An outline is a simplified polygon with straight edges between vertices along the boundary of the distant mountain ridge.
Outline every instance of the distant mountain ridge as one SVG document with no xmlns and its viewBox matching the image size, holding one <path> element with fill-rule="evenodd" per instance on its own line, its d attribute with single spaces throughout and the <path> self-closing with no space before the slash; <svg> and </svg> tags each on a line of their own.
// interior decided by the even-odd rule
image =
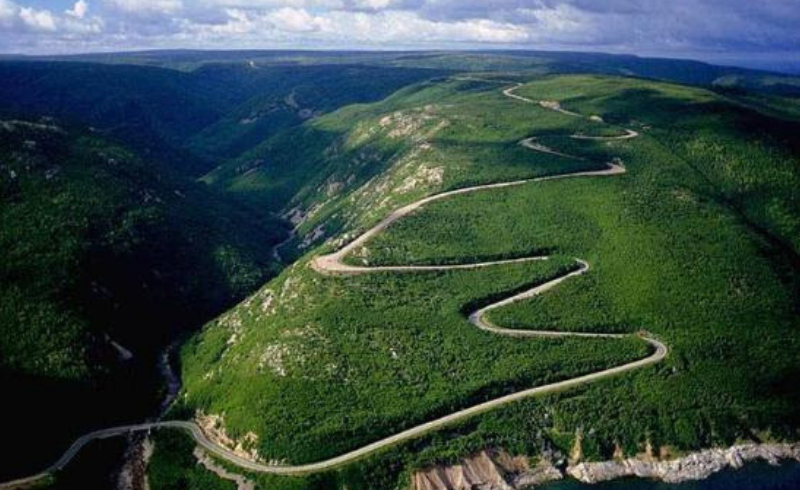
<svg viewBox="0 0 800 500">
<path fill-rule="evenodd" d="M 782 72 L 771 69 L 758 69 L 702 61 L 689 58 L 643 56 L 594 52 L 526 50 L 518 49 L 476 50 L 365 51 L 353 50 L 205 50 L 176 49 L 172 50 L 151 50 L 126 52 L 41 56 L 0 55 L 0 59 L 16 59 L 90 62 L 110 64 L 129 64 L 167 67 L 189 71 L 208 64 L 220 63 L 233 64 L 255 63 L 269 65 L 292 64 L 331 64 L 338 63 L 395 65 L 400 61 L 411 61 L 418 65 L 427 59 L 441 59 L 478 58 L 499 70 L 498 62 L 506 58 L 514 58 L 514 70 L 546 64 L 551 64 L 555 72 L 600 72 L 604 74 L 615 74 L 633 76 L 663 79 L 689 84 L 708 85 L 718 78 L 728 75 L 738 75 L 756 80 L 763 77 L 796 78 L 800 72 L 800 68 L 786 67 Z M 468 69 L 462 66 L 457 69 Z"/>
<path fill-rule="evenodd" d="M 41 116 L 52 116 L 61 120 L 95 128 L 99 132 L 126 143 L 145 156 L 169 165 L 187 175 L 196 177 L 209 171 L 217 161 L 240 154 L 277 131 L 297 125 L 314 116 L 354 102 L 367 102 L 379 99 L 411 83 L 444 73 L 440 70 L 387 68 L 346 64 L 297 67 L 289 65 L 260 68 L 245 64 L 205 64 L 192 71 L 179 71 L 170 68 L 142 65 L 55 61 L 24 60 L 20 61 L 0 61 L 0 116 L 27 117 L 34 120 Z"/>
</svg>

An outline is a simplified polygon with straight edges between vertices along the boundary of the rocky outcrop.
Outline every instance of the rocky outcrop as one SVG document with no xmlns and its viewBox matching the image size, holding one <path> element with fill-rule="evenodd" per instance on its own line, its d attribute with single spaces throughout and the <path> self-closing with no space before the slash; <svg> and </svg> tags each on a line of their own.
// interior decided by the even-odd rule
<svg viewBox="0 0 800 500">
<path fill-rule="evenodd" d="M 254 462 L 258 462 L 260 458 L 257 447 L 258 437 L 254 432 L 248 432 L 238 440 L 230 437 L 227 432 L 225 426 L 224 417 L 220 415 L 206 414 L 201 411 L 197 411 L 195 421 L 210 441 L 230 451 L 236 456 L 247 459 Z"/>
<path fill-rule="evenodd" d="M 131 434 L 128 439 L 128 447 L 125 453 L 122 464 L 117 477 L 117 489 L 124 490 L 149 490 L 149 485 L 147 475 L 147 467 L 154 448 L 148 434 L 140 432 Z"/>
<path fill-rule="evenodd" d="M 198 463 L 210 472 L 225 480 L 233 481 L 237 486 L 237 490 L 251 490 L 255 489 L 255 483 L 243 475 L 230 472 L 226 468 L 219 464 L 213 459 L 200 447 L 195 447 L 193 453 Z"/>
<path fill-rule="evenodd" d="M 448 466 L 435 466 L 415 473 L 412 477 L 413 488 L 424 490 L 443 490 L 447 489 L 468 490 L 478 489 L 485 490 L 503 490 L 532 487 L 546 482 L 563 478 L 562 473 L 556 468 L 547 462 L 543 462 L 534 467 L 530 467 L 527 457 L 514 457 L 504 452 L 485 451 L 463 460 L 459 464 Z"/>
<path fill-rule="evenodd" d="M 677 483 L 686 481 L 706 479 L 713 474 L 727 468 L 740 468 L 748 462 L 762 460 L 774 465 L 784 460 L 800 460 L 800 444 L 744 444 L 725 449 L 712 449 L 700 451 L 675 460 L 663 461 L 636 459 L 627 459 L 615 461 L 588 463 L 581 463 L 567 468 L 567 474 L 582 482 L 591 484 L 626 477 L 635 477 L 655 479 L 670 483 Z"/>
<path fill-rule="evenodd" d="M 550 482 L 563 479 L 563 473 L 549 461 L 543 460 L 537 466 L 520 472 L 512 477 L 511 482 L 512 486 L 516 489 L 529 489 Z"/>
<path fill-rule="evenodd" d="M 463 460 L 459 464 L 447 466 L 434 466 L 412 474 L 412 485 L 414 489 L 520 489 L 531 488 L 569 476 L 588 484 L 628 477 L 647 478 L 672 483 L 704 479 L 727 468 L 740 468 L 749 462 L 763 461 L 776 466 L 782 461 L 791 460 L 800 461 L 800 444 L 759 444 L 751 443 L 734 446 L 726 449 L 718 448 L 700 451 L 674 460 L 658 460 L 651 458 L 639 458 L 617 459 L 605 462 L 584 462 L 569 466 L 563 471 L 546 460 L 531 468 L 526 457 L 512 457 L 505 452 L 485 451 Z"/>
</svg>

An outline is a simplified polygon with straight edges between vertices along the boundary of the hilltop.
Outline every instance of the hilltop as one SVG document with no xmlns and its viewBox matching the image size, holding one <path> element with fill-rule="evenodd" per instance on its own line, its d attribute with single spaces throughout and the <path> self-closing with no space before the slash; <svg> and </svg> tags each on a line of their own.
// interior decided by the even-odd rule
<svg viewBox="0 0 800 500">
<path fill-rule="evenodd" d="M 186 338 L 175 364 L 185 384 L 166 418 L 231 450 L 241 467 L 283 473 L 281 466 L 317 463 L 376 443 L 380 449 L 302 478 L 253 473 L 218 458 L 193 453 L 190 436 L 158 430 L 149 474 L 155 487 L 233 486 L 232 481 L 264 487 L 407 487 L 413 472 L 475 456 L 545 458 L 557 463 L 609 460 L 624 456 L 675 458 L 690 450 L 724 447 L 742 441 L 796 441 L 800 422 L 796 402 L 800 252 L 800 93 L 796 77 L 692 62 L 605 55 L 534 52 L 156 52 L 0 60 L 0 330 L 0 375 L 21 408 L 10 416 L 16 432 L 8 444 L 25 452 L 3 473 L 9 477 L 51 462 L 80 434 L 113 424 L 137 423 L 152 414 L 165 390 L 159 372 L 167 344 Z M 62 478 L 90 469 L 80 457 Z M 102 469 L 115 469 L 116 458 L 107 458 Z M 395 435 L 417 428 L 410 440 Z"/>
<path fill-rule="evenodd" d="M 301 258 L 246 301 L 211 323 L 185 346 L 182 359 L 185 388 L 178 413 L 198 420 L 253 457 L 299 464 L 331 457 L 422 422 L 504 394 L 642 358 L 644 346 L 632 339 L 615 344 L 569 339 L 517 339 L 492 336 L 471 327 L 465 316 L 478 307 L 563 274 L 576 256 L 591 263 L 591 271 L 539 297 L 490 312 L 492 323 L 513 328 L 601 332 L 651 331 L 671 347 L 670 356 L 658 366 L 556 395 L 520 402 L 384 453 L 329 480 L 401 485 L 404 470 L 495 446 L 533 457 L 547 453 L 602 459 L 660 449 L 664 455 L 747 439 L 794 439 L 798 421 L 791 382 L 797 368 L 797 190 L 800 177 L 794 140 L 799 122 L 771 116 L 711 90 L 634 79 L 596 76 L 553 76 L 532 78 L 515 92 L 529 103 L 505 96 L 513 74 L 450 78 L 409 87 L 377 104 L 343 108 L 273 141 L 259 153 L 268 167 L 247 173 L 247 200 L 287 196 L 285 215 L 297 225 L 294 241 L 282 251 Z M 612 160 L 626 167 L 625 177 L 526 184 L 438 201 L 395 223 L 348 257 L 350 263 L 365 266 L 437 265 L 478 262 L 548 254 L 546 262 L 418 274 L 374 273 L 346 278 L 321 274 L 308 267 L 314 256 L 341 247 L 397 208 L 427 195 L 463 187 L 595 169 Z M 316 164 L 301 190 L 282 195 L 281 171 L 306 171 L 307 162 Z M 545 150 L 566 153 L 560 156 L 519 147 L 530 136 Z M 614 141 L 626 128 L 640 133 L 636 141 Z M 236 187 L 224 170 L 211 174 Z M 293 161 L 288 148 L 309 153 Z"/>
</svg>

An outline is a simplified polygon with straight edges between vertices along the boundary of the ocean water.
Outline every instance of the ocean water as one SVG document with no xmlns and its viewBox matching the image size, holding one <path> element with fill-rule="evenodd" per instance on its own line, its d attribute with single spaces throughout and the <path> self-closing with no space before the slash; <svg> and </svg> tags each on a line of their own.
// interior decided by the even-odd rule
<svg viewBox="0 0 800 500">
<path fill-rule="evenodd" d="M 656 490 L 705 489 L 715 490 L 736 489 L 800 489 L 800 463 L 792 461 L 784 463 L 778 466 L 772 466 L 764 462 L 753 462 L 738 470 L 726 469 L 704 480 L 686 482 L 678 484 L 669 484 L 653 480 L 637 478 L 628 478 L 609 481 L 591 485 L 584 484 L 574 479 L 568 479 L 547 484 L 539 488 L 552 490 L 577 489 L 629 490 L 633 489 Z"/>
</svg>

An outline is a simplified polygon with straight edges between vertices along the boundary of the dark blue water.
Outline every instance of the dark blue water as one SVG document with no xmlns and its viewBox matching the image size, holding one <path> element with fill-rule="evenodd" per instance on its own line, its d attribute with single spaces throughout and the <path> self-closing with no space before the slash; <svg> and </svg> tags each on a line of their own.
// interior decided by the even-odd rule
<svg viewBox="0 0 800 500">
<path fill-rule="evenodd" d="M 787 462 L 778 466 L 771 466 L 763 462 L 754 462 L 738 470 L 727 469 L 713 475 L 707 479 L 699 481 L 691 481 L 678 484 L 668 484 L 658 481 L 636 478 L 628 478 L 604 482 L 593 485 L 584 484 L 572 479 L 562 480 L 545 485 L 539 489 L 597 489 L 608 490 L 612 489 L 629 490 L 633 489 L 656 490 L 701 489 L 719 490 L 726 489 L 800 489 L 800 462 Z"/>
</svg>

